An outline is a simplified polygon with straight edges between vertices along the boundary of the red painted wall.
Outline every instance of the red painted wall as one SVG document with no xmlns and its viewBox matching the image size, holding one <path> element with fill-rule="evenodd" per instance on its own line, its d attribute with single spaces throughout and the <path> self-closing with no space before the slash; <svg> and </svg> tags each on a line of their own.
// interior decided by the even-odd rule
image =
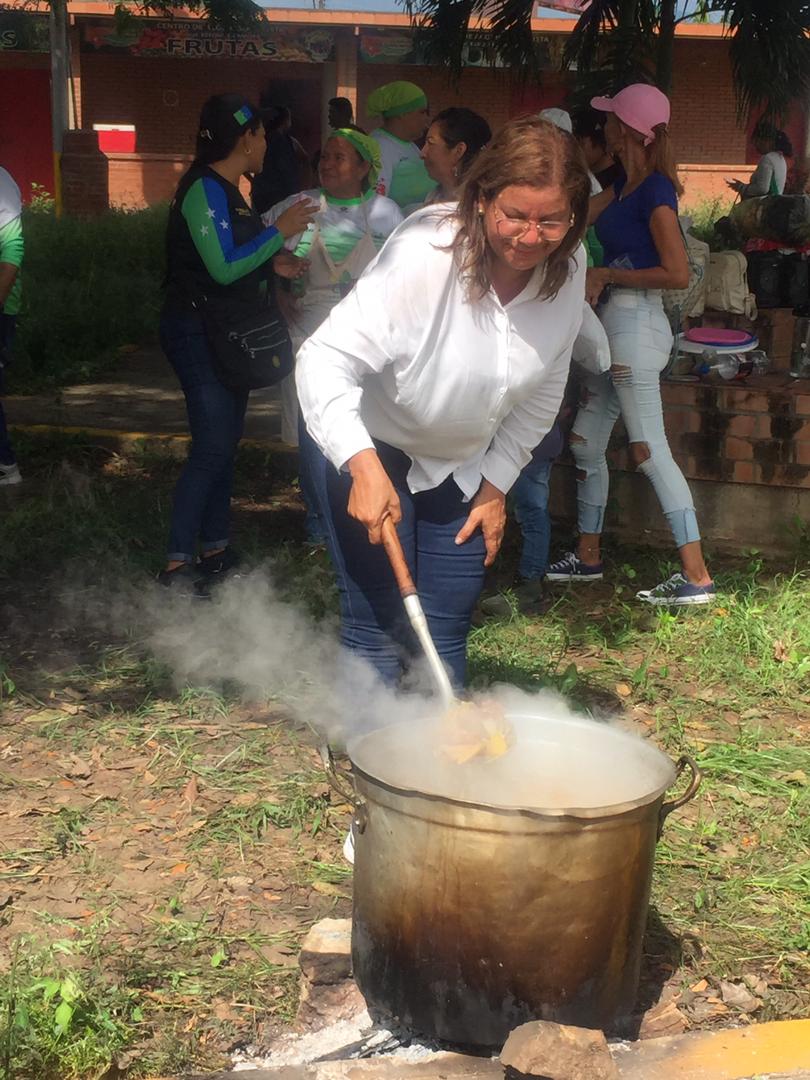
<svg viewBox="0 0 810 1080">
<path fill-rule="evenodd" d="M 49 70 L 41 68 L 8 67 L 4 65 L 0 72 L 0 144 L 0 163 L 15 179 L 26 202 L 30 199 L 32 182 L 44 186 L 49 192 L 53 192 L 53 167 L 51 149 L 51 126 Z"/>
</svg>

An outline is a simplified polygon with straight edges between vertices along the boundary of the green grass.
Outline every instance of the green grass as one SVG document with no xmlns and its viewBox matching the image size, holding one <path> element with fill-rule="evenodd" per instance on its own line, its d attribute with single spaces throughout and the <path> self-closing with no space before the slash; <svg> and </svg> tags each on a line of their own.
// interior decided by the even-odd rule
<svg viewBox="0 0 810 1080">
<path fill-rule="evenodd" d="M 711 251 L 722 250 L 727 246 L 716 233 L 714 226 L 716 221 L 730 212 L 735 200 L 733 195 L 718 197 L 702 197 L 694 203 L 687 203 L 681 211 L 692 218 L 692 235 L 710 245 Z"/>
<path fill-rule="evenodd" d="M 146 450 L 126 459 L 78 438 L 23 437 L 27 484 L 3 505 L 4 569 L 0 600 L 24 612 L 34 639 L 0 663 L 1 744 L 22 748 L 41 765 L 34 777 L 0 757 L 0 795 L 34 807 L 24 830 L 0 848 L 0 887 L 20 895 L 0 920 L 26 913 L 34 925 L 23 937 L 0 925 L 0 1055 L 6 1053 L 14 1080 L 97 1080 L 111 1061 L 135 1055 L 128 1076 L 160 1076 L 222 1067 L 234 1042 L 263 1041 L 270 1026 L 291 1021 L 297 1000 L 294 947 L 314 917 L 348 913 L 352 874 L 339 855 L 348 812 L 328 799 L 326 783 L 305 737 L 272 701 L 241 701 L 238 686 L 175 686 L 170 670 L 145 649 L 123 610 L 95 628 L 61 607 L 60 592 L 70 585 L 70 604 L 103 584 L 107 601 L 139 589 L 160 564 L 169 495 L 180 464 Z M 669 574 L 669 560 L 650 550 L 608 549 L 609 580 L 586 589 L 559 588 L 555 607 L 542 618 L 511 617 L 483 622 L 470 635 L 471 678 L 479 687 L 495 681 L 560 690 L 580 709 L 633 723 L 674 758 L 688 751 L 704 771 L 699 796 L 667 819 L 656 856 L 650 950 L 671 959 L 674 983 L 762 976 L 770 988 L 758 1019 L 805 1015 L 810 1007 L 810 586 L 806 533 L 797 528 L 795 558 L 775 566 L 754 552 L 735 559 L 710 557 L 722 597 L 713 608 L 672 613 L 639 607 L 632 594 Z M 238 542 L 254 560 L 269 558 L 283 593 L 321 619 L 333 619 L 336 599 L 328 566 L 302 549 L 294 463 L 247 448 L 236 472 Z M 96 767 L 137 758 L 124 783 L 95 800 L 65 787 L 59 811 L 42 813 L 43 778 L 53 778 L 71 754 Z M 137 904 L 108 885 L 124 856 L 97 848 L 108 831 L 124 828 L 129 859 L 147 855 L 163 868 L 150 895 Z M 43 873 L 96 883 L 88 919 L 67 921 L 36 888 Z M 513 534 L 499 570 L 507 580 L 514 562 Z M 63 1032 L 54 1014 L 63 1004 L 73 1010 Z"/>
<path fill-rule="evenodd" d="M 57 218 L 47 208 L 24 212 L 25 261 L 23 271 L 23 307 L 19 321 L 15 362 L 9 373 L 10 391 L 27 392 L 44 387 L 86 381 L 109 367 L 119 347 L 156 340 L 162 281 L 165 273 L 164 242 L 167 208 L 160 206 L 137 212 L 111 211 L 91 219 Z"/>
</svg>

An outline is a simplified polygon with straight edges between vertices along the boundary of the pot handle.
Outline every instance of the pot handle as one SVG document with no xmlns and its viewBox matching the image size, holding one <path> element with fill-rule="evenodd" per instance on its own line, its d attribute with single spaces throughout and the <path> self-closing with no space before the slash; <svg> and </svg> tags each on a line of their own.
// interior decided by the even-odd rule
<svg viewBox="0 0 810 1080">
<path fill-rule="evenodd" d="M 322 762 L 329 784 L 342 800 L 350 805 L 353 810 L 353 822 L 360 834 L 365 831 L 367 820 L 367 805 L 365 800 L 359 796 L 353 783 L 349 784 L 345 776 L 338 769 L 330 746 L 323 744 L 319 749 Z"/>
<path fill-rule="evenodd" d="M 691 774 L 691 779 L 686 791 L 676 799 L 662 803 L 659 814 L 659 823 L 658 832 L 659 838 L 666 818 L 675 810 L 683 806 L 694 797 L 700 785 L 702 778 L 702 774 L 695 760 L 689 754 L 682 754 L 676 764 L 676 781 L 688 766 Z"/>
</svg>

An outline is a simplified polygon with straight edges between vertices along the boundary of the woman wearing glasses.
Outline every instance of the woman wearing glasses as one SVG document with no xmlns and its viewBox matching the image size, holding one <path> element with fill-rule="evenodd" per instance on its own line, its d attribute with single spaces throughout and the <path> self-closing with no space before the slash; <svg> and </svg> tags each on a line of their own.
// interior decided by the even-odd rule
<svg viewBox="0 0 810 1080">
<path fill-rule="evenodd" d="M 506 494 L 557 415 L 566 381 L 572 349 L 582 321 L 586 259 L 580 244 L 587 221 L 589 182 L 584 160 L 573 138 L 535 117 L 510 122 L 471 166 L 455 207 L 423 207 L 395 231 L 373 265 L 301 349 L 298 357 L 297 384 L 302 411 L 309 431 L 333 466 L 323 471 L 328 544 L 339 582 L 343 644 L 371 662 L 386 681 L 397 684 L 415 651 L 390 568 L 380 544 L 382 523 L 389 516 L 396 525 L 439 651 L 457 687 L 465 682 L 467 632 L 487 566 L 493 562 L 503 537 Z"/>
</svg>

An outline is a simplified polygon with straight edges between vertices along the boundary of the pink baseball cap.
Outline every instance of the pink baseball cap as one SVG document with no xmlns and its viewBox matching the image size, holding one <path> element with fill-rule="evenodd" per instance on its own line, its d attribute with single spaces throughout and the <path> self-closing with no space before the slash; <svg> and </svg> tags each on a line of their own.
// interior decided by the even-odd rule
<svg viewBox="0 0 810 1080">
<path fill-rule="evenodd" d="M 655 86 L 644 84 L 631 84 L 611 97 L 593 97 L 590 104 L 595 109 L 604 112 L 612 112 L 626 125 L 644 136 L 644 146 L 650 145 L 654 141 L 655 135 L 654 128 L 659 125 L 669 123 L 671 113 L 670 102 L 666 95 Z"/>
</svg>

